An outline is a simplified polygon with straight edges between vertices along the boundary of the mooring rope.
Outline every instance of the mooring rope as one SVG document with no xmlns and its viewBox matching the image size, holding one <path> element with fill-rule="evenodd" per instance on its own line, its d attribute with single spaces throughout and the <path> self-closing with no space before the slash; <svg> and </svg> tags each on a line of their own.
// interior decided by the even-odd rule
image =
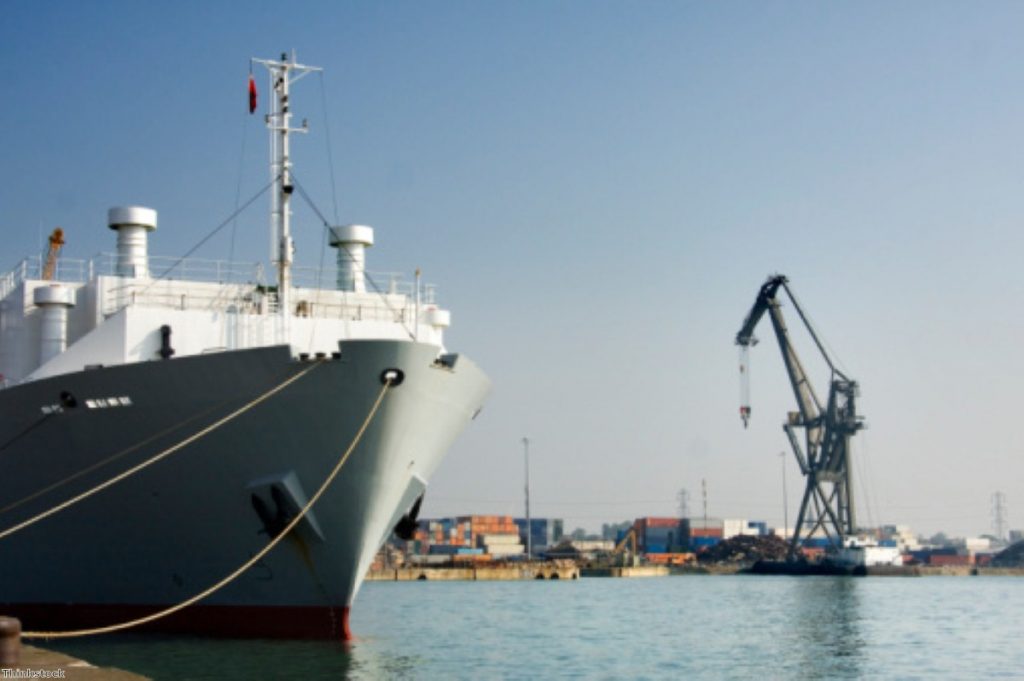
<svg viewBox="0 0 1024 681">
<path fill-rule="evenodd" d="M 321 362 L 316 362 L 238 409 L 189 437 L 114 477 L 16 525 L 0 532 L 0 540 L 5 538 L 42 520 L 76 504 L 148 467 L 198 440 L 238 417 L 282 390 L 317 367 Z"/>
<path fill-rule="evenodd" d="M 21 634 L 22 639 L 47 639 L 80 637 L 121 631 L 163 618 L 181 610 L 213 594 L 233 581 L 268 554 L 277 544 L 285 538 L 306 515 L 332 483 L 339 473 L 351 454 L 358 445 L 377 412 L 391 384 L 391 380 L 385 380 L 383 387 L 351 443 L 319 488 L 302 509 L 275 538 L 256 554 L 234 571 L 210 587 L 186 600 L 158 612 L 133 620 L 97 628 L 57 632 L 40 632 L 28 631 Z"/>
</svg>

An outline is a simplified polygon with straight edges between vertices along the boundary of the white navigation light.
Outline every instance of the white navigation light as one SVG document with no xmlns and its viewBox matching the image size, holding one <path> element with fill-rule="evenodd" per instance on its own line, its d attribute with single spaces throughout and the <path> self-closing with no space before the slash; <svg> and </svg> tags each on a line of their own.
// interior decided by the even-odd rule
<svg viewBox="0 0 1024 681">
<path fill-rule="evenodd" d="M 118 232 L 116 274 L 124 277 L 149 278 L 147 239 L 148 232 L 155 230 L 157 225 L 157 212 L 153 209 L 137 206 L 125 206 L 108 209 L 108 226 Z"/>
<path fill-rule="evenodd" d="M 330 245 L 338 249 L 337 260 L 337 290 L 359 292 L 365 292 L 365 248 L 372 246 L 374 242 L 373 228 L 365 225 L 344 225 L 330 228 Z"/>
</svg>

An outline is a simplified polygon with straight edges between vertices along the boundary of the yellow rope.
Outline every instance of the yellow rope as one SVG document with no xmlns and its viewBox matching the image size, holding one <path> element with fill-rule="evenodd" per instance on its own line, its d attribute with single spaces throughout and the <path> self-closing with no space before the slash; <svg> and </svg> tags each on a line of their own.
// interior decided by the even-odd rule
<svg viewBox="0 0 1024 681">
<path fill-rule="evenodd" d="M 377 412 L 390 386 L 390 381 L 386 381 L 371 409 L 355 436 L 352 442 L 320 487 L 300 512 L 271 542 L 232 573 L 205 590 L 182 602 L 163 610 L 141 618 L 108 626 L 81 630 L 57 632 L 23 632 L 20 636 L 24 639 L 41 638 L 45 639 L 78 637 L 108 633 L 127 629 L 166 617 L 191 605 L 211 595 L 233 581 L 270 552 L 305 516 L 334 480 L 360 441 Z"/>
<path fill-rule="evenodd" d="M 303 376 L 319 365 L 319 361 L 306 368 L 247 404 L 186 439 L 166 449 L 147 460 L 96 486 L 8 529 L 0 532 L 0 540 L 5 538 L 67 508 L 119 482 L 168 456 L 205 436 L 266 400 Z"/>
</svg>

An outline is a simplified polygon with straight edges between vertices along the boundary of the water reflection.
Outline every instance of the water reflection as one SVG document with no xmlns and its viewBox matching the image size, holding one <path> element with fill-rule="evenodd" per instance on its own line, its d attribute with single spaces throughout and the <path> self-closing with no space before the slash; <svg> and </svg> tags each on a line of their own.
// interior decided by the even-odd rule
<svg viewBox="0 0 1024 681">
<path fill-rule="evenodd" d="M 794 648 L 791 659 L 800 663 L 799 675 L 804 678 L 848 678 L 861 676 L 865 651 L 865 635 L 862 629 L 862 579 L 850 577 L 803 577 L 794 579 L 792 591 L 793 605 L 791 626 L 794 634 L 789 641 Z"/>
<path fill-rule="evenodd" d="M 357 641 L 346 647 L 349 665 L 344 678 L 353 681 L 385 679 L 391 679 L 400 680 L 417 678 L 416 670 L 423 662 L 414 655 L 404 654 L 391 650 L 387 650 L 375 645 L 371 639 L 367 641 Z"/>
</svg>

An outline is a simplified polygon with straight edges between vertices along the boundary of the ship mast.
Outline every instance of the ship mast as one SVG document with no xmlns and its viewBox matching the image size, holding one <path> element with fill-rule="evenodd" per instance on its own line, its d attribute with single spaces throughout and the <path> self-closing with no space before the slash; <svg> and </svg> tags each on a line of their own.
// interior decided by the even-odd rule
<svg viewBox="0 0 1024 681">
<path fill-rule="evenodd" d="M 271 203 L 271 257 L 278 271 L 278 310 L 281 320 L 282 342 L 289 342 L 289 318 L 291 314 L 291 267 L 294 248 L 290 227 L 290 201 L 294 188 L 291 176 L 291 163 L 289 137 L 292 132 L 306 133 L 309 129 L 306 120 L 299 129 L 291 127 L 291 111 L 289 97 L 291 85 L 309 73 L 323 71 L 319 68 L 296 63 L 294 50 L 291 55 L 283 53 L 279 61 L 259 59 L 250 60 L 266 67 L 270 77 L 270 88 L 274 95 L 271 104 L 271 111 L 266 117 L 267 127 L 270 133 L 271 175 L 274 182 Z"/>
</svg>

